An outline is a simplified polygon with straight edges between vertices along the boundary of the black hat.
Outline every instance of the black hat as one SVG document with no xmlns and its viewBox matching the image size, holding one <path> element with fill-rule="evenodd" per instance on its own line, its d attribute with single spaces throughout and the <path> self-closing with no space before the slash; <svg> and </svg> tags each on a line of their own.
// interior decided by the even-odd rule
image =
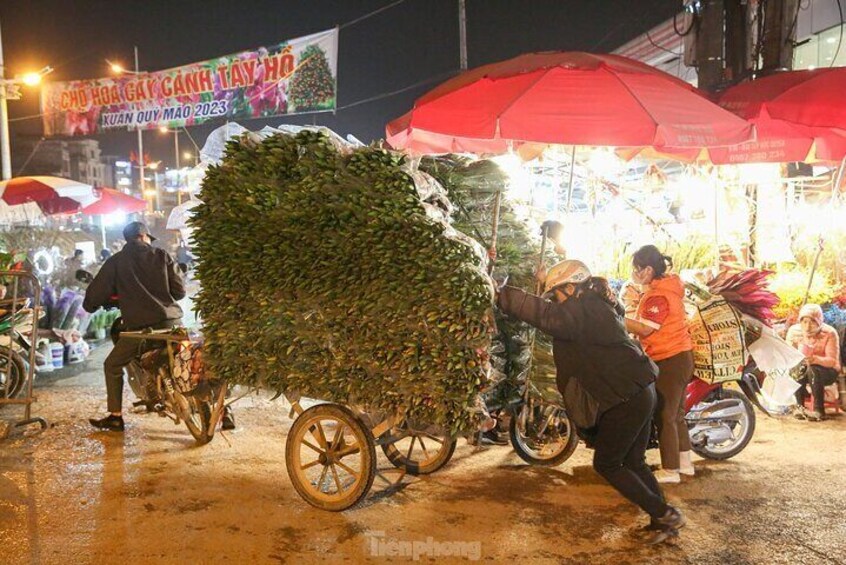
<svg viewBox="0 0 846 565">
<path fill-rule="evenodd" d="M 123 232 L 124 239 L 128 242 L 133 241 L 146 234 L 152 242 L 157 239 L 151 235 L 149 230 L 145 223 L 139 221 L 135 221 L 128 224 L 124 227 Z"/>
</svg>

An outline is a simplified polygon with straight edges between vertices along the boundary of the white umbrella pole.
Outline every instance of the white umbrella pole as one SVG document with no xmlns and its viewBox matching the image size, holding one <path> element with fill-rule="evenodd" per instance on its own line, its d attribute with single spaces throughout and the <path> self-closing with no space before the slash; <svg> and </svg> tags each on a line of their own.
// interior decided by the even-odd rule
<svg viewBox="0 0 846 565">
<path fill-rule="evenodd" d="M 107 248 L 106 232 L 104 218 L 102 214 L 100 217 L 100 223 L 102 240 L 102 244 L 104 249 Z"/>
<path fill-rule="evenodd" d="M 567 203 L 567 207 L 565 215 L 569 216 L 571 209 L 571 205 L 573 193 L 574 185 L 574 170 L 575 164 L 576 146 L 573 144 L 571 152 L 571 157 L 569 177 L 569 181 Z"/>
</svg>

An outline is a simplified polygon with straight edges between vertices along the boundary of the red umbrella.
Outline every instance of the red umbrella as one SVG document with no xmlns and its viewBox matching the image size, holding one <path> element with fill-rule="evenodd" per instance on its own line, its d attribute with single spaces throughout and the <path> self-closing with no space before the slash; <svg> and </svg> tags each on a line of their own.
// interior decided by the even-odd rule
<svg viewBox="0 0 846 565">
<path fill-rule="evenodd" d="M 417 100 L 412 112 L 387 126 L 387 137 L 392 146 L 424 152 L 460 151 L 466 148 L 502 152 L 511 143 L 533 142 L 571 145 L 644 146 L 687 148 L 738 144 L 751 138 L 752 126 L 707 100 L 691 85 L 647 65 L 615 55 L 599 55 L 577 52 L 549 52 L 523 55 L 510 60 L 477 68 L 451 79 Z"/>
<path fill-rule="evenodd" d="M 121 213 L 128 214 L 142 211 L 146 209 L 147 205 L 146 201 L 129 195 L 111 188 L 100 188 L 95 190 L 99 195 L 99 199 L 93 203 L 83 208 L 81 212 L 87 215 L 100 215 L 116 213 Z"/>
<path fill-rule="evenodd" d="M 81 208 L 92 203 L 97 199 L 92 186 L 72 180 L 58 177 L 45 176 L 16 177 L 7 181 L 0 182 L 0 194 L 5 202 L 10 205 L 17 205 L 35 201 L 41 209 L 47 215 L 77 212 Z"/>
<path fill-rule="evenodd" d="M 840 161 L 846 154 L 846 106 L 843 102 L 843 93 L 846 88 L 846 68 L 779 73 L 734 86 L 723 93 L 718 100 L 720 105 L 755 124 L 758 134 L 757 143 L 731 148 L 730 162 Z M 749 154 L 756 158 L 744 160 Z"/>
<path fill-rule="evenodd" d="M 763 106 L 772 118 L 782 120 L 803 126 L 846 129 L 846 105 L 843 101 L 846 90 L 846 68 L 826 68 L 813 70 L 794 71 L 778 73 L 736 86 L 721 98 L 721 104 L 729 104 L 740 113 L 753 113 Z"/>
</svg>

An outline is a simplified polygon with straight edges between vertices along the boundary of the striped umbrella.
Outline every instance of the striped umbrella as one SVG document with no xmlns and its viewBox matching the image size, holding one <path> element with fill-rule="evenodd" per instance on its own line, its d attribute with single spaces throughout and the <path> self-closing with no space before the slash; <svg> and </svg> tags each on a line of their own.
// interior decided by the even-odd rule
<svg viewBox="0 0 846 565">
<path fill-rule="evenodd" d="M 27 177 L 17 177 L 0 183 L 0 196 L 8 205 L 18 205 L 34 201 L 46 215 L 75 213 L 84 207 L 94 203 L 98 198 L 92 186 L 74 180 L 49 176 L 29 176 Z"/>
</svg>

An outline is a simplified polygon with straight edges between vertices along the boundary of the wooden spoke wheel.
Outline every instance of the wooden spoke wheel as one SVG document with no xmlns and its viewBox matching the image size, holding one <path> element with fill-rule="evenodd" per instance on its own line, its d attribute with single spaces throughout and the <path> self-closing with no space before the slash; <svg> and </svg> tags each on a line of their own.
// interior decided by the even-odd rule
<svg viewBox="0 0 846 565">
<path fill-rule="evenodd" d="M 369 492 L 375 476 L 376 468 L 375 444 L 372 434 L 355 414 L 347 408 L 336 404 L 320 404 L 305 410 L 294 422 L 288 436 L 286 448 L 286 464 L 289 476 L 296 491 L 306 502 L 320 509 L 331 511 L 342 511 L 355 505 Z"/>
<path fill-rule="evenodd" d="M 394 466 L 404 469 L 407 473 L 415 475 L 429 474 L 438 470 L 448 463 L 452 456 L 456 447 L 456 440 L 443 430 L 429 426 L 420 426 L 404 419 L 400 424 L 391 430 L 388 440 L 381 446 L 385 454 Z"/>
</svg>

